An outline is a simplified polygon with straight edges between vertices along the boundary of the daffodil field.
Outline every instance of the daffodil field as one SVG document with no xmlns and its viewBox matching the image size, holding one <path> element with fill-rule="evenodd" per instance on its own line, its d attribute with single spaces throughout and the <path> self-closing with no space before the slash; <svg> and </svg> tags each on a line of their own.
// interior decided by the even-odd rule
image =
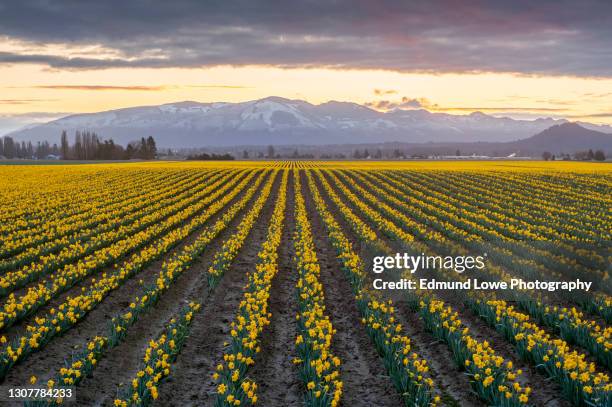
<svg viewBox="0 0 612 407">
<path fill-rule="evenodd" d="M 74 398 L 45 398 L 22 402 L 29 406 L 69 405 L 98 406 L 446 406 L 612 406 L 612 283 L 612 165 L 591 163 L 520 161 L 459 162 L 411 162 L 239 161 L 235 162 L 146 162 L 70 165 L 0 166 L 0 386 L 16 388 L 74 389 Z M 384 290 L 373 285 L 372 254 L 390 256 L 402 252 L 460 256 L 486 252 L 486 267 L 458 273 L 435 267 L 426 276 L 448 284 L 465 284 L 471 279 L 489 282 L 584 280 L 592 283 L 588 291 L 521 289 L 507 291 L 422 289 Z M 424 274 L 403 272 L 402 279 L 415 285 Z"/>
</svg>

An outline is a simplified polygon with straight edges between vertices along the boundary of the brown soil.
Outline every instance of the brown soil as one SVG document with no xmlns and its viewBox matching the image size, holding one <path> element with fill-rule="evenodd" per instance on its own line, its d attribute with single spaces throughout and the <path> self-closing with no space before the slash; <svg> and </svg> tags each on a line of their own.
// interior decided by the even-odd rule
<svg viewBox="0 0 612 407">
<path fill-rule="evenodd" d="M 35 279 L 35 280 L 28 283 L 22 287 L 21 287 L 11 292 L 17 297 L 25 295 L 30 287 L 34 287 L 45 280 L 49 279 L 58 274 L 58 271 L 63 269 L 63 267 L 54 267 L 53 269 Z M 80 280 L 76 285 L 88 284 L 93 276 L 101 272 L 97 272 Z M 107 242 L 103 247 L 107 247 L 123 239 L 115 239 Z M 130 253 L 115 262 L 118 264 L 137 250 L 128 252 Z M 82 255 L 75 259 L 72 263 L 76 263 L 86 257 Z M 68 294 L 65 292 L 55 298 L 64 297 Z M 183 188 L 181 188 L 180 193 L 181 194 L 189 191 Z M 102 271 L 110 270 L 113 268 L 107 267 Z M 167 217 L 162 218 L 158 222 L 164 221 Z M 193 195 L 191 194 L 184 199 L 188 199 Z M 175 198 L 166 198 L 166 200 Z M 141 215 L 138 219 L 142 219 Z M 192 215 L 189 219 L 193 219 Z M 2 302 L 4 302 L 4 298 L 2 298 Z M 24 319 L 28 321 L 28 318 Z"/>
<path fill-rule="evenodd" d="M 274 208 L 275 198 L 280 182 L 280 177 L 277 177 L 276 184 L 259 217 L 232 265 L 210 296 L 206 298 L 207 287 L 204 278 L 206 269 L 196 270 L 201 286 L 191 290 L 187 297 L 202 302 L 202 310 L 195 315 L 190 331 L 190 335 L 172 368 L 171 376 L 160 386 L 160 397 L 156 404 L 160 406 L 201 406 L 214 404 L 216 392 L 216 385 L 211 376 L 222 357 L 225 350 L 224 342 L 228 341 L 230 326 L 242 297 L 243 288 L 247 281 L 247 274 L 253 267 L 257 260 L 257 254 L 266 238 L 268 226 Z M 212 259 L 214 251 L 210 251 L 211 257 L 207 263 Z M 232 231 L 232 227 L 226 230 Z"/>
<path fill-rule="evenodd" d="M 529 400 L 536 405 L 549 406 L 568 406 L 568 402 L 560 398 L 561 389 L 558 385 L 536 371 L 535 367 L 522 360 L 512 345 L 500 334 L 475 315 L 455 296 L 450 293 L 444 299 L 458 312 L 463 323 L 469 327 L 473 336 L 482 341 L 487 340 L 491 343 L 497 354 L 513 362 L 515 369 L 522 369 L 526 382 L 533 390 Z M 409 333 L 413 343 L 421 354 L 428 360 L 434 372 L 434 379 L 441 382 L 441 387 L 462 406 L 471 402 L 477 405 L 481 403 L 471 391 L 467 377 L 457 369 L 453 361 L 451 353 L 446 344 L 440 343 L 429 333 L 425 331 L 422 321 L 417 315 L 410 312 L 403 305 L 400 315 Z M 397 243 L 385 237 L 382 232 L 377 231 L 379 238 L 394 250 L 402 251 Z M 345 204 L 352 208 L 356 214 L 360 214 L 359 210 L 348 202 L 348 200 L 344 200 Z M 376 226 L 370 222 L 364 216 L 360 216 L 369 226 L 376 230 Z M 432 351 L 432 346 L 436 346 L 437 352 Z M 335 191 L 342 197 L 340 190 Z M 333 180 L 327 179 L 333 186 Z M 465 385 L 461 385 L 457 382 L 465 382 Z M 333 204 L 329 200 L 328 205 Z"/>
<path fill-rule="evenodd" d="M 94 372 L 77 387 L 78 406 L 109 406 L 119 390 L 128 384 L 139 368 L 148 340 L 159 335 L 168 319 L 189 301 L 199 301 L 203 308 L 194 316 L 189 337 L 171 370 L 170 376 L 160 384 L 156 406 L 213 406 L 216 398 L 216 385 L 211 376 L 222 357 L 229 337 L 229 328 L 241 299 L 248 272 L 253 269 L 261 245 L 265 240 L 280 182 L 279 173 L 270 196 L 238 255 L 216 289 L 209 294 L 206 273 L 216 253 L 226 239 L 230 237 L 250 205 L 211 243 L 203 255 L 181 275 L 153 308 L 142 315 L 121 343 L 102 358 Z M 341 379 L 344 384 L 342 406 L 400 406 L 404 403 L 387 374 L 382 360 L 362 325 L 349 282 L 341 268 L 323 222 L 315 208 L 306 179 L 302 173 L 302 187 L 321 270 L 320 279 L 324 286 L 326 310 L 336 331 L 331 351 L 341 359 Z M 292 241 L 295 228 L 293 179 L 289 176 L 285 222 L 280 248 L 279 271 L 272 283 L 270 301 L 271 322 L 261 335 L 261 350 L 249 375 L 258 385 L 259 406 L 303 406 L 303 385 L 294 366 L 297 304 L 295 287 L 297 274 L 293 260 L 294 250 Z M 42 351 L 31 355 L 10 371 L 3 384 L 24 387 L 32 374 L 44 382 L 54 375 L 70 356 L 96 335 L 105 335 L 109 319 L 126 307 L 141 288 L 140 279 L 146 286 L 155 280 L 163 259 L 146 268 L 113 292 L 72 329 L 51 341 Z M 396 315 L 416 352 L 427 360 L 433 378 L 445 404 L 453 406 L 480 406 L 484 404 L 471 389 L 469 377 L 456 366 L 448 346 L 426 331 L 419 315 L 401 301 L 396 304 Z M 497 353 L 523 371 L 524 383 L 534 389 L 529 401 L 538 406 L 569 406 L 561 397 L 559 386 L 536 371 L 534 366 L 522 360 L 511 344 L 464 305 L 460 298 L 447 291 L 439 295 L 458 312 L 463 323 L 470 328 L 471 334 L 480 341 L 488 340 Z M 361 243 L 327 195 L 318 179 L 314 177 L 322 197 L 357 251 Z M 43 307 L 25 323 L 90 284 L 88 277 Z M 350 208 L 375 230 L 381 240 L 394 250 L 402 250 L 395 242 L 384 237 L 336 188 L 338 194 Z M 197 237 L 198 230 L 163 257 L 168 258 Z M 23 322 L 5 331 L 11 338 L 23 331 Z M 222 210 L 207 222 L 209 226 L 223 214 Z M 244 195 L 243 191 L 228 206 Z"/>
<path fill-rule="evenodd" d="M 408 311 L 407 307 L 400 305 L 396 316 L 402 324 L 405 332 L 410 339 L 412 345 L 419 355 L 426 359 L 437 385 L 441 391 L 443 399 L 448 403 L 463 406 L 476 406 L 481 404 L 477 396 L 471 390 L 468 377 L 454 364 L 452 354 L 445 343 L 438 340 L 425 330 L 422 321 L 416 313 Z M 324 191 L 322 184 L 315 178 L 319 190 L 328 208 L 335 214 L 335 218 L 355 248 L 360 247 L 361 243 L 349 225 L 340 214 L 334 203 Z M 389 245 L 389 241 L 381 233 L 377 233 L 381 241 Z M 354 213 L 359 214 L 358 210 L 345 201 L 343 202 L 353 209 Z"/>
<path fill-rule="evenodd" d="M 464 325 L 468 327 L 472 336 L 482 342 L 487 340 L 495 350 L 498 355 L 502 356 L 506 360 L 512 360 L 515 370 L 521 369 L 523 371 L 524 385 L 530 386 L 533 391 L 530 397 L 530 402 L 538 406 L 569 406 L 571 404 L 565 400 L 558 398 L 561 392 L 560 386 L 538 373 L 533 365 L 528 363 L 522 359 L 512 344 L 508 342 L 504 336 L 488 325 L 471 311 L 465 304 L 457 300 L 457 296 L 453 296 L 448 290 L 442 298 L 448 304 L 452 305 L 455 310 L 459 312 L 459 317 Z"/>
<path fill-rule="evenodd" d="M 96 278 L 103 273 L 112 273 L 117 268 L 109 266 L 77 281 L 74 286 L 59 294 L 50 300 L 47 304 L 42 306 L 34 313 L 18 322 L 6 330 L 3 334 L 10 338 L 16 337 L 21 335 L 25 332 L 25 328 L 34 321 L 36 317 L 44 315 L 52 308 L 56 308 L 65 301 L 69 297 L 73 297 L 79 293 L 83 288 L 87 289 L 91 285 L 92 279 Z M 148 283 L 147 278 L 155 278 L 163 259 L 153 263 L 138 274 L 138 278 L 133 278 L 117 290 L 133 292 L 128 286 L 132 287 L 139 279 L 143 279 L 144 285 Z M 196 231 L 180 243 L 172 252 L 175 252 L 182 247 L 192 242 L 198 236 Z M 116 261 L 115 264 L 120 264 L 130 257 L 134 253 L 138 253 L 141 249 L 129 251 L 131 252 Z M 36 281 L 14 292 L 16 296 L 26 293 L 28 287 L 36 283 Z M 205 211 L 207 207 L 200 211 L 194 214 L 185 220 L 183 224 L 186 224 L 194 218 Z M 248 186 L 231 201 L 230 204 L 236 202 L 253 182 L 252 180 Z M 219 213 L 212 217 L 213 221 L 219 218 L 221 215 Z M 167 234 L 167 232 L 154 240 L 156 241 Z M 206 224 L 211 224 L 210 218 Z M 145 246 L 150 245 L 153 241 Z M 107 302 L 106 299 L 103 304 Z"/>
<path fill-rule="evenodd" d="M 269 311 L 272 315 L 270 324 L 263 333 L 260 353 L 256 359 L 255 364 L 250 376 L 254 378 L 259 385 L 258 395 L 260 406 L 285 406 L 302 405 L 302 393 L 301 382 L 296 369 L 292 362 L 297 355 L 293 344 L 297 335 L 295 317 L 297 313 L 297 303 L 295 287 L 297 280 L 297 273 L 293 265 L 294 252 L 292 243 L 292 239 L 295 228 L 294 207 L 293 178 L 289 178 L 285 217 L 285 224 L 280 248 L 278 273 L 273 281 L 271 290 Z"/>
<path fill-rule="evenodd" d="M 97 335 L 106 335 L 108 321 L 120 310 L 126 308 L 136 293 L 142 290 L 140 279 L 145 287 L 155 282 L 164 259 L 169 258 L 183 247 L 196 239 L 199 233 L 196 232 L 184 240 L 180 245 L 114 290 L 93 310 L 73 328 L 59 337 L 55 338 L 40 352 L 32 354 L 23 362 L 14 366 L 5 379 L 5 384 L 17 386 L 27 384 L 31 374 L 45 380 L 54 376 L 59 369 L 65 365 L 64 361 L 69 360 L 72 353 L 81 349 L 83 345 Z M 232 234 L 240 219 L 240 214 L 210 245 L 208 250 L 192 267 L 189 271 L 180 276 L 170 289 L 161 297 L 157 305 L 142 316 L 130 329 L 125 341 L 114 349 L 102 360 L 94 371 L 94 378 L 84 380 L 78 388 L 78 400 L 86 405 L 94 404 L 95 397 L 90 399 L 88 386 L 93 386 L 101 391 L 116 388 L 111 383 L 117 374 L 115 370 L 117 365 L 113 365 L 113 358 L 128 361 L 128 353 L 139 359 L 145 346 L 130 349 L 129 343 L 132 339 L 146 341 L 156 335 L 173 313 L 187 302 L 186 292 L 193 289 L 196 280 L 206 281 L 203 277 L 220 243 Z M 210 225 L 222 216 L 222 210 L 205 223 Z M 246 188 L 228 204 L 233 204 L 244 195 Z M 116 371 L 124 370 L 123 366 Z M 81 288 L 74 287 L 71 291 Z"/>
<path fill-rule="evenodd" d="M 328 238 L 325 226 L 316 209 L 308 188 L 306 178 L 302 176 L 302 191 L 306 199 L 308 217 L 311 223 L 318 258 L 321 268 L 320 278 L 324 286 L 326 309 L 334 327 L 337 331 L 333 339 L 333 353 L 342 360 L 341 371 L 341 378 L 344 384 L 343 404 L 349 406 L 393 406 L 402 405 L 402 400 L 386 373 L 383 362 L 361 323 L 361 318 L 355 302 L 351 287 L 342 270 L 335 251 Z"/>
</svg>

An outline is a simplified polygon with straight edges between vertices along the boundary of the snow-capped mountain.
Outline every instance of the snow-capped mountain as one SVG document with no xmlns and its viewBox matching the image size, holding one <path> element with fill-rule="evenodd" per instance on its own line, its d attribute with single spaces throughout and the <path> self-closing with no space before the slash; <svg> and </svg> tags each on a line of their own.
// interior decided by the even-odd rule
<svg viewBox="0 0 612 407">
<path fill-rule="evenodd" d="M 455 115 L 418 110 L 399 110 L 383 113 L 358 104 L 334 101 L 316 105 L 300 100 L 291 100 L 278 97 L 269 97 L 263 99 L 239 103 L 200 103 L 190 101 L 153 106 L 127 108 L 96 113 L 72 115 L 43 124 L 28 127 L 10 134 L 14 139 L 35 141 L 46 140 L 57 142 L 63 129 L 71 135 L 77 130 L 89 130 L 97 132 L 103 139 L 111 138 L 122 144 L 149 135 L 154 136 L 161 147 L 185 147 L 284 144 L 335 144 L 395 141 L 406 142 L 471 142 L 475 141 L 504 142 L 527 138 L 551 126 L 566 121 L 553 119 L 521 120 L 495 117 L 478 112 L 467 115 Z M 598 128 L 601 132 L 612 132 L 612 128 Z"/>
</svg>

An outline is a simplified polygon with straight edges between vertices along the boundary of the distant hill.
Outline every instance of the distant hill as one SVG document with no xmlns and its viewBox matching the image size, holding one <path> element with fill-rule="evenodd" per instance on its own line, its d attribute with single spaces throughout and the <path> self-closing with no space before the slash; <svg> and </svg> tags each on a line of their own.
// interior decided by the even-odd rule
<svg viewBox="0 0 612 407">
<path fill-rule="evenodd" d="M 306 142 L 298 144 L 275 145 L 276 151 L 286 157 L 297 151 L 301 154 L 311 154 L 317 156 L 323 154 L 332 155 L 343 154 L 350 157 L 355 150 L 368 151 L 372 156 L 379 149 L 386 157 L 395 150 L 399 150 L 408 155 L 424 156 L 433 155 L 462 155 L 485 155 L 491 157 L 507 157 L 511 155 L 522 157 L 541 157 L 542 153 L 546 151 L 556 154 L 565 153 L 572 155 L 576 152 L 590 150 L 603 150 L 608 156 L 612 156 L 612 134 L 590 130 L 576 123 L 565 123 L 552 126 L 537 134 L 527 138 L 510 142 L 438 142 L 416 143 L 394 142 L 338 144 L 313 145 Z M 239 158 L 244 150 L 265 152 L 265 146 L 251 145 L 238 145 L 230 147 L 209 147 L 210 151 L 220 153 L 230 152 Z"/>
<path fill-rule="evenodd" d="M 76 130 L 89 130 L 97 132 L 102 138 L 113 138 L 115 142 L 123 144 L 141 137 L 154 136 L 159 147 L 215 147 L 243 145 L 291 145 L 302 144 L 317 145 L 397 142 L 406 143 L 471 143 L 475 142 L 504 143 L 526 138 L 553 126 L 567 121 L 559 119 L 517 120 L 504 117 L 496 117 L 479 112 L 466 115 L 455 115 L 443 113 L 433 113 L 426 110 L 395 110 L 388 112 L 380 112 L 359 104 L 333 101 L 317 105 L 300 100 L 291 100 L 278 97 L 269 97 L 262 99 L 238 103 L 220 103 L 179 102 L 155 106 L 133 107 L 96 113 L 72 115 L 43 124 L 33 125 L 9 134 L 17 140 L 58 142 L 62 130 L 67 130 L 71 139 Z M 612 131 L 611 127 L 603 126 L 604 131 Z M 584 124 L 596 129 L 594 125 Z"/>
<path fill-rule="evenodd" d="M 562 123 L 564 124 L 555 125 L 531 137 L 520 140 L 510 143 L 506 143 L 511 149 L 515 149 L 523 153 L 540 153 L 546 151 L 553 153 L 571 153 L 589 149 L 596 150 L 600 149 L 606 152 L 612 152 L 612 134 L 592 130 L 575 123 Z"/>
</svg>

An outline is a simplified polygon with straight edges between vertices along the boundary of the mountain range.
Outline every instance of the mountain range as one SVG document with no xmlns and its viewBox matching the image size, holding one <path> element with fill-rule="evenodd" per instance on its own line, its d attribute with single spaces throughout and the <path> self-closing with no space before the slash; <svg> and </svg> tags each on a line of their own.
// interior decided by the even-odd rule
<svg viewBox="0 0 612 407">
<path fill-rule="evenodd" d="M 251 145 L 313 145 L 393 142 L 408 143 L 471 143 L 475 142 L 508 143 L 530 137 L 556 125 L 567 123 L 564 119 L 541 118 L 534 120 L 520 120 L 504 117 L 496 117 L 479 112 L 463 115 L 430 112 L 426 110 L 395 110 L 387 112 L 380 112 L 356 103 L 333 101 L 316 105 L 300 100 L 293 100 L 275 97 L 237 103 L 202 103 L 189 101 L 152 106 L 133 107 L 94 113 L 72 115 L 42 124 L 31 125 L 7 135 L 19 140 L 58 142 L 62 131 L 66 130 L 71 136 L 77 130 L 95 131 L 104 139 L 112 138 L 121 145 L 144 136 L 154 136 L 159 147 L 189 147 Z M 591 130 L 612 133 L 612 127 L 580 123 Z"/>
</svg>

